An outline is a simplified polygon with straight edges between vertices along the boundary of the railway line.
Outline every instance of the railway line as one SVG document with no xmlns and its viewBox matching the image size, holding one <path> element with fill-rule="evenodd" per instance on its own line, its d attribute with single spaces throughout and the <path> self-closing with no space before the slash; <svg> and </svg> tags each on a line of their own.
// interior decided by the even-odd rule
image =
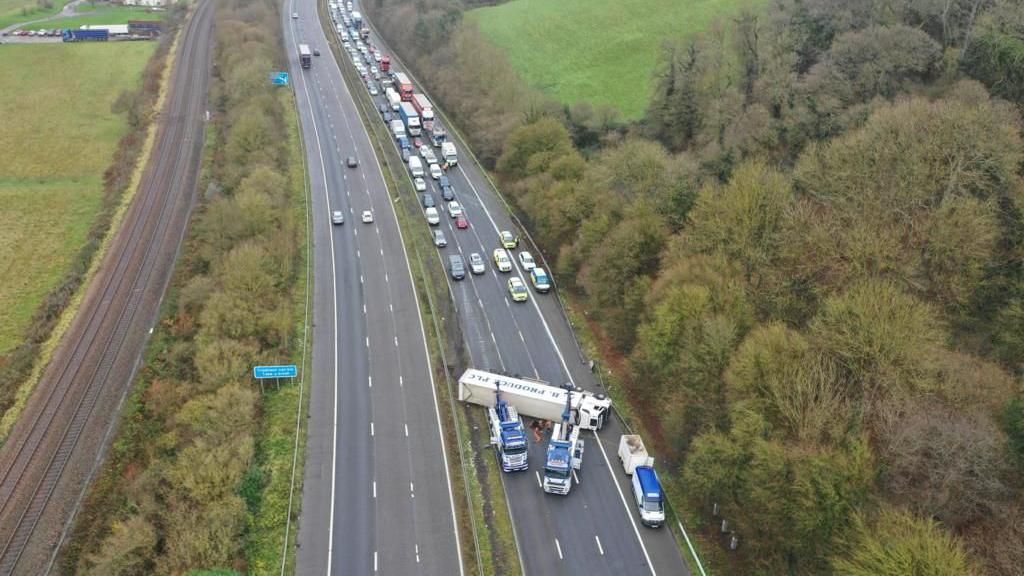
<svg viewBox="0 0 1024 576">
<path fill-rule="evenodd" d="M 203 137 L 202 124 L 212 48 L 212 2 L 200 2 L 181 34 L 161 126 L 137 195 L 109 249 L 79 311 L 5 445 L 0 450 L 0 576 L 20 573 L 49 574 L 68 526 L 104 452 L 120 406 L 132 380 L 169 279 L 193 203 Z"/>
</svg>

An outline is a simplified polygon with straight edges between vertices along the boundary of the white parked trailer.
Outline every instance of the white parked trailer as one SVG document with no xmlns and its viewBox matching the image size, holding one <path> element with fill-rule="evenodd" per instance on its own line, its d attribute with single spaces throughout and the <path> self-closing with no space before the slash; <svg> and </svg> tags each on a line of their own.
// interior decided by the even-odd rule
<svg viewBox="0 0 1024 576">
<path fill-rule="evenodd" d="M 637 466 L 646 466 L 650 467 L 654 465 L 654 458 L 648 455 L 644 445 L 642 439 L 639 435 L 621 435 L 618 454 L 624 470 L 627 475 L 633 475 L 634 471 Z"/>
<path fill-rule="evenodd" d="M 459 400 L 489 407 L 493 407 L 496 386 L 500 384 L 502 396 L 521 415 L 560 423 L 566 404 L 566 390 L 541 381 L 495 374 L 475 369 L 468 369 L 459 379 Z M 578 389 L 571 392 L 571 405 L 573 413 L 570 418 L 571 423 L 583 429 L 599 430 L 610 417 L 611 400 L 604 395 Z"/>
</svg>

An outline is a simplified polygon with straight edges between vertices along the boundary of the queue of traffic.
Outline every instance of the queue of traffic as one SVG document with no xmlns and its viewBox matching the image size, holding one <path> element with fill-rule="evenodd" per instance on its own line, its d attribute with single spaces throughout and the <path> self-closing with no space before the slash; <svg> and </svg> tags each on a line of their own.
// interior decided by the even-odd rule
<svg viewBox="0 0 1024 576">
<path fill-rule="evenodd" d="M 391 68 L 391 58 L 369 41 L 370 32 L 351 2 L 330 0 L 330 14 L 342 46 L 375 103 L 382 122 L 387 126 L 416 190 L 436 248 L 441 251 L 447 247 L 440 210 L 446 211 L 456 230 L 467 230 L 471 223 L 446 172 L 458 163 L 457 149 L 434 114 L 433 107 L 425 95 L 418 93 L 407 75 Z M 577 472 L 581 470 L 584 447 L 581 431 L 599 431 L 610 416 L 611 400 L 604 395 L 569 387 L 556 387 L 540 381 L 469 369 L 459 380 L 459 400 L 487 407 L 491 439 L 499 465 L 507 473 L 528 470 L 528 442 L 520 414 L 552 425 L 551 437 L 546 450 L 542 487 L 546 493 L 568 495 Z M 625 473 L 632 477 L 633 497 L 644 525 L 656 527 L 664 523 L 664 496 L 653 467 L 653 459 L 648 457 L 638 436 L 626 435 L 620 439 L 619 455 Z M 509 275 L 507 282 L 508 298 L 514 302 L 528 302 L 530 291 L 525 281 L 514 272 L 514 257 L 527 276 L 534 291 L 542 295 L 552 288 L 550 276 L 520 244 L 519 235 L 502 229 L 490 257 L 496 272 Z M 484 257 L 476 251 L 469 254 L 467 263 L 458 251 L 443 258 L 452 281 L 462 281 L 469 274 L 478 276 L 487 273 Z M 440 191 L 441 202 L 435 200 L 434 191 Z"/>
</svg>

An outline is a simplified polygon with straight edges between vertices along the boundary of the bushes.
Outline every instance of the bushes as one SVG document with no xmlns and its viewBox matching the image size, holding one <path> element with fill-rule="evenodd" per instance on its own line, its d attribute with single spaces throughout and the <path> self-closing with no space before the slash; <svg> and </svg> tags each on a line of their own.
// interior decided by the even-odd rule
<svg viewBox="0 0 1024 576">
<path fill-rule="evenodd" d="M 219 110 L 212 171 L 204 175 L 219 192 L 198 206 L 171 288 L 176 300 L 167 307 L 141 378 L 137 410 L 125 417 L 146 422 L 144 427 L 122 425 L 117 443 L 129 447 L 124 458 L 108 469 L 90 497 L 90 501 L 121 502 L 75 527 L 75 550 L 96 550 L 88 555 L 66 557 L 67 572 L 102 574 L 185 573 L 207 569 L 245 570 L 254 520 L 264 496 L 264 464 L 257 455 L 257 438 L 263 427 L 262 397 L 249 375 L 251 366 L 265 359 L 292 356 L 293 291 L 298 275 L 300 231 L 292 217 L 294 196 L 290 171 L 304 169 L 281 136 L 288 124 L 287 96 L 270 91 L 263 72 L 270 63 L 282 59 L 276 5 L 266 0 L 234 0 L 217 5 L 215 76 L 212 89 Z"/>
</svg>

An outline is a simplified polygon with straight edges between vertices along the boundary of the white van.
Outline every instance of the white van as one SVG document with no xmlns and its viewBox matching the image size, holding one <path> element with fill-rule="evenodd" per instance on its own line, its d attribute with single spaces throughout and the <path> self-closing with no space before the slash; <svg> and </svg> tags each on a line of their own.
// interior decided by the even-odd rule
<svg viewBox="0 0 1024 576">
<path fill-rule="evenodd" d="M 424 177 L 424 172 L 423 165 L 419 157 L 415 156 L 411 156 L 409 160 L 409 165 L 410 171 L 413 177 Z"/>
<path fill-rule="evenodd" d="M 391 120 L 391 129 L 395 138 L 397 139 L 406 136 L 405 129 L 403 122 L 399 119 Z"/>
</svg>

